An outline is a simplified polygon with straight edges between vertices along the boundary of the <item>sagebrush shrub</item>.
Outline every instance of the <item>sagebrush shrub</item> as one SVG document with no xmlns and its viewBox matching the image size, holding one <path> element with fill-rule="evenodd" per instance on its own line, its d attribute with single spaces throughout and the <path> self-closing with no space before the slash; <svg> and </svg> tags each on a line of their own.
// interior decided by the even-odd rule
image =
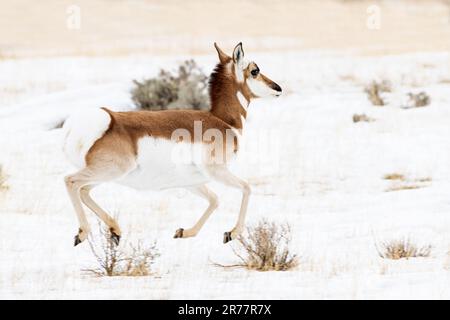
<svg viewBox="0 0 450 320">
<path fill-rule="evenodd" d="M 141 82 L 134 80 L 135 87 L 132 90 L 132 99 L 139 108 L 146 110 L 185 109 L 194 109 L 199 110 L 208 108 L 207 81 L 208 78 L 198 66 L 194 60 L 187 60 L 180 65 L 175 73 L 165 70 L 161 70 L 157 77 L 145 80 Z"/>
</svg>

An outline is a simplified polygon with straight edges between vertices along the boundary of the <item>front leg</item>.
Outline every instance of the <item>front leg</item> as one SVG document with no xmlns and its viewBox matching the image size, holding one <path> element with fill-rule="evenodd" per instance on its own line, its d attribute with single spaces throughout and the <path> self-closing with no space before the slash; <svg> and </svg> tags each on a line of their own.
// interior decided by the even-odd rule
<svg viewBox="0 0 450 320">
<path fill-rule="evenodd" d="M 241 189 L 243 194 L 241 204 L 238 220 L 234 228 L 230 231 L 224 233 L 224 237 L 223 242 L 226 243 L 238 237 L 244 229 L 245 223 L 246 214 L 248 206 L 251 190 L 249 184 L 245 181 L 239 178 L 229 171 L 229 169 L 225 166 L 213 166 L 208 168 L 208 171 L 213 179 L 216 181 L 232 187 Z"/>
<path fill-rule="evenodd" d="M 174 238 L 185 238 L 192 237 L 196 236 L 199 231 L 200 231 L 204 224 L 213 212 L 218 206 L 218 199 L 215 193 L 212 192 L 209 188 L 204 185 L 201 186 L 191 187 L 187 189 L 209 201 L 209 206 L 201 217 L 197 222 L 192 228 L 186 229 L 181 228 L 176 231 Z"/>
</svg>

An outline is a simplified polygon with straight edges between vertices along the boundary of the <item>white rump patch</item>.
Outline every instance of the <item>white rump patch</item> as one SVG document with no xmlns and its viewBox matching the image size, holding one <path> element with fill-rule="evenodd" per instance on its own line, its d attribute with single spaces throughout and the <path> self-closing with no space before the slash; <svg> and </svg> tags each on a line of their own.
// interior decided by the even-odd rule
<svg viewBox="0 0 450 320">
<path fill-rule="evenodd" d="M 102 109 L 92 109 L 74 114 L 65 121 L 63 128 L 63 150 L 71 163 L 80 169 L 86 166 L 85 158 L 88 152 L 95 142 L 102 137 L 109 127 L 110 126 L 111 118 L 109 114 Z"/>
</svg>

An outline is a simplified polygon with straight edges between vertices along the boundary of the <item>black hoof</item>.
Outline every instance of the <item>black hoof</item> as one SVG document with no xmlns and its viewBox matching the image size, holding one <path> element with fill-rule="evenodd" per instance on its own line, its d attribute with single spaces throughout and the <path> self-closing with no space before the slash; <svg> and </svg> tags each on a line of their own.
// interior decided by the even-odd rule
<svg viewBox="0 0 450 320">
<path fill-rule="evenodd" d="M 179 228 L 175 233 L 174 238 L 182 238 L 183 236 L 184 229 L 183 228 Z"/>
<path fill-rule="evenodd" d="M 76 246 L 81 243 L 81 241 L 78 234 L 75 236 L 74 242 L 74 246 Z"/>
<path fill-rule="evenodd" d="M 225 232 L 224 234 L 223 243 L 225 244 L 232 240 L 231 233 L 232 232 Z"/>
<path fill-rule="evenodd" d="M 113 243 L 117 246 L 119 245 L 120 240 L 121 236 L 116 234 L 116 233 L 111 230 L 111 239 Z"/>
</svg>

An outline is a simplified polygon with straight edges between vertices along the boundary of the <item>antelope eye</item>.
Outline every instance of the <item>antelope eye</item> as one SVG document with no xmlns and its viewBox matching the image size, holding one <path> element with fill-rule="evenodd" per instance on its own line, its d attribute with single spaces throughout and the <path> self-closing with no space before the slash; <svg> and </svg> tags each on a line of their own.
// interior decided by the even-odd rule
<svg viewBox="0 0 450 320">
<path fill-rule="evenodd" d="M 255 69 L 251 71 L 252 76 L 257 76 L 259 73 L 259 69 Z"/>
</svg>

